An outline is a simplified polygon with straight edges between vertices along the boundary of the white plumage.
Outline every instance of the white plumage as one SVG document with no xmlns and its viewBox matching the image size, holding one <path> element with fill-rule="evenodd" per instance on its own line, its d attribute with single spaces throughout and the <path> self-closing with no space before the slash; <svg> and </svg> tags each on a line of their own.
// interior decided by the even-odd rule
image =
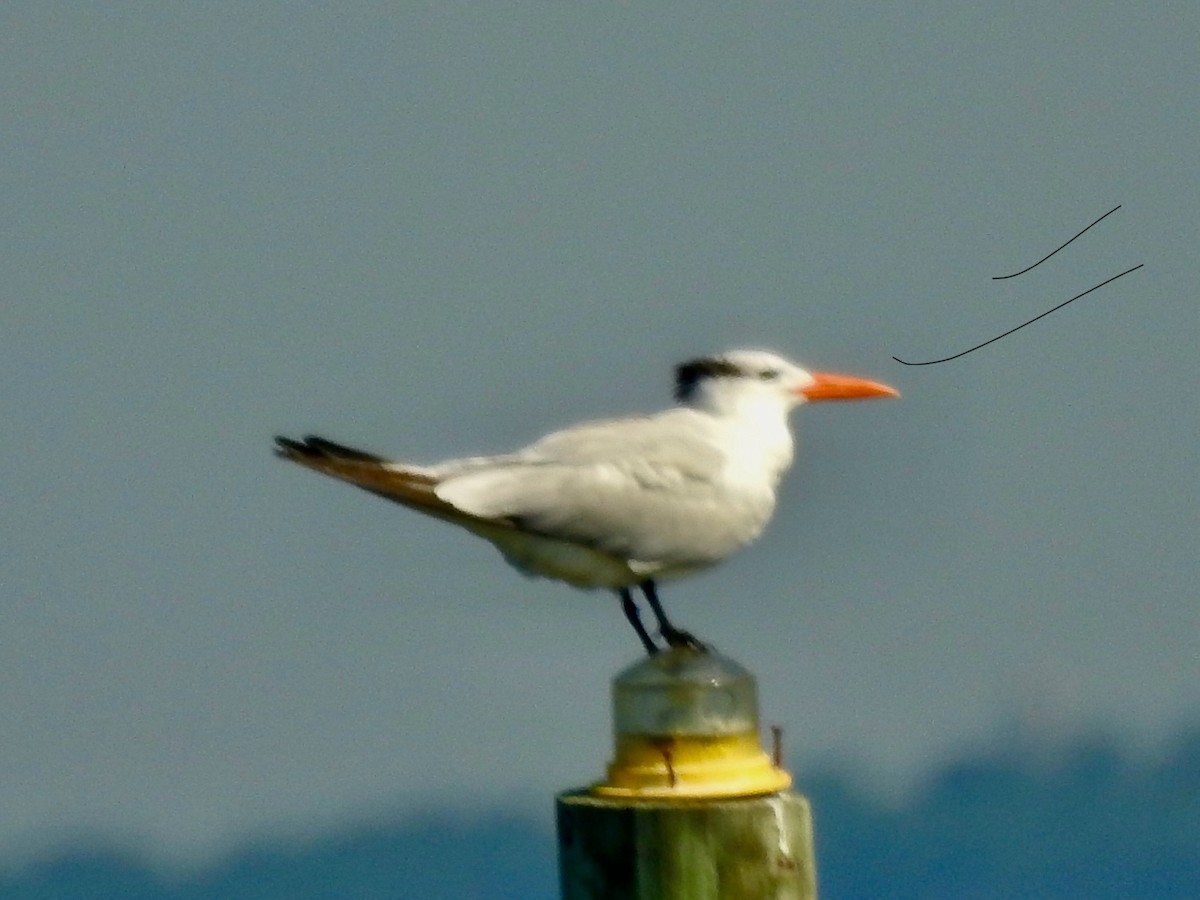
<svg viewBox="0 0 1200 900">
<path fill-rule="evenodd" d="M 501 456 L 464 458 L 426 467 L 392 461 L 318 438 L 276 439 L 278 455 L 468 529 L 493 543 L 512 566 L 527 574 L 557 579 L 581 588 L 611 588 L 620 594 L 626 614 L 649 653 L 657 649 L 641 624 L 629 588 L 641 586 L 667 643 L 701 646 L 692 636 L 670 625 L 658 601 L 653 582 L 689 574 L 717 563 L 758 537 L 773 513 L 778 482 L 793 460 L 794 445 L 787 414 L 802 402 L 898 395 L 893 388 L 863 379 L 809 372 L 769 352 L 743 350 L 681 364 L 676 371 L 677 407 L 654 415 L 583 423 L 548 435 L 522 450 Z"/>
</svg>

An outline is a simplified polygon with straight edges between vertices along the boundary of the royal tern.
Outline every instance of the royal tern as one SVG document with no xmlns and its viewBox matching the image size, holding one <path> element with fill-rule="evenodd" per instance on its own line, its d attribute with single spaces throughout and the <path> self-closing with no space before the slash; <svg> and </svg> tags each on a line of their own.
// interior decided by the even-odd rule
<svg viewBox="0 0 1200 900">
<path fill-rule="evenodd" d="M 708 569 L 758 537 L 773 514 L 778 482 L 793 460 L 794 442 L 788 420 L 789 411 L 806 402 L 899 396 L 894 388 L 861 378 L 808 371 L 776 355 L 760 350 L 740 350 L 683 363 L 676 368 L 676 407 L 653 415 L 587 422 L 549 434 L 524 449 L 506 455 L 471 457 L 425 466 L 390 460 L 310 435 L 299 441 L 277 436 L 277 455 L 432 516 L 454 523 L 492 542 L 511 565 L 526 575 L 554 578 L 580 588 L 607 588 L 619 594 L 624 612 L 648 654 L 659 650 L 642 623 L 630 588 L 642 590 L 668 646 L 704 647 L 692 635 L 671 625 L 657 597 L 656 582 Z"/>
</svg>

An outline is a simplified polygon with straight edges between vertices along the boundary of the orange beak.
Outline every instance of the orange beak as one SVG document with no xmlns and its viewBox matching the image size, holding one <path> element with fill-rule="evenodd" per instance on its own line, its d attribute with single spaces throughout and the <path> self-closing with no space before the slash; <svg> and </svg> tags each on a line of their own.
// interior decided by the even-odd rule
<svg viewBox="0 0 1200 900">
<path fill-rule="evenodd" d="M 866 399 L 878 397 L 900 397 L 899 391 L 884 384 L 852 376 L 824 373 L 811 373 L 815 380 L 813 384 L 796 391 L 808 401 Z"/>
</svg>

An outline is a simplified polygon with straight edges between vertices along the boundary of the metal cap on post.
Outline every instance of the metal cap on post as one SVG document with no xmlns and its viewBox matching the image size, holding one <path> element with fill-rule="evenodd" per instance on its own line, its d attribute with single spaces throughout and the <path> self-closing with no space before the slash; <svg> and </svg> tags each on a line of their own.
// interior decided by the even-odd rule
<svg viewBox="0 0 1200 900">
<path fill-rule="evenodd" d="M 676 647 L 639 662 L 620 673 L 613 681 L 613 715 L 615 756 L 608 768 L 607 780 L 592 787 L 596 795 L 637 798 L 713 798 L 770 794 L 789 787 L 792 780 L 788 772 L 774 765 L 760 744 L 756 684 L 753 675 L 736 663 L 718 654 Z"/>
<path fill-rule="evenodd" d="M 638 662 L 612 680 L 614 751 L 604 782 L 559 795 L 556 802 L 562 897 L 571 900 L 816 900 L 816 881 L 811 814 L 806 798 L 787 790 L 792 777 L 765 753 L 760 743 L 756 683 L 751 673 L 732 661 L 713 653 L 687 648 L 672 648 Z"/>
</svg>

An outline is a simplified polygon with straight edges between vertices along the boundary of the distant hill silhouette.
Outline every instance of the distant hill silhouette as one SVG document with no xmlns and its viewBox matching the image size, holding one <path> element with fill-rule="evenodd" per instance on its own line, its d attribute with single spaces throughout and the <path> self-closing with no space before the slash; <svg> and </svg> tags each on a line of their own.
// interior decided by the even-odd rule
<svg viewBox="0 0 1200 900">
<path fill-rule="evenodd" d="M 1120 751 L 1115 741 L 1102 737 L 1082 737 L 1052 749 L 1019 743 L 946 764 L 905 805 L 892 809 L 865 796 L 844 778 L 822 775 L 804 785 L 815 807 L 820 884 L 829 898 L 933 898 L 1083 900 L 1200 899 L 1200 729 L 1180 736 L 1168 757 L 1156 765 L 1137 764 Z"/>
<path fill-rule="evenodd" d="M 816 816 L 821 897 L 829 899 L 960 900 L 1163 900 L 1200 898 L 1200 728 L 1181 735 L 1169 755 L 1156 765 L 1134 760 L 1108 737 L 1083 737 L 1051 747 L 1021 742 L 971 754 L 941 768 L 910 799 L 898 805 L 880 801 L 845 774 L 820 773 L 802 779 L 801 789 L 813 800 Z M 502 815 L 474 819 L 397 816 L 392 822 L 371 824 L 304 841 L 260 840 L 186 880 L 157 870 L 129 854 L 107 850 L 63 850 L 0 877 L 0 900 L 328 900 L 335 898 L 408 898 L 426 900 L 553 900 L 558 897 L 554 837 L 531 822 Z"/>
<path fill-rule="evenodd" d="M 165 872 L 157 872 L 121 853 L 90 850 L 66 852 L 0 879 L 0 900 L 241 900 L 315 900 L 395 898 L 430 900 L 552 900 L 558 896 L 554 836 L 529 822 L 497 814 L 471 821 L 459 818 L 397 817 L 394 822 L 360 827 L 305 841 L 262 841 L 240 849 L 216 865 L 184 880 Z"/>
</svg>

